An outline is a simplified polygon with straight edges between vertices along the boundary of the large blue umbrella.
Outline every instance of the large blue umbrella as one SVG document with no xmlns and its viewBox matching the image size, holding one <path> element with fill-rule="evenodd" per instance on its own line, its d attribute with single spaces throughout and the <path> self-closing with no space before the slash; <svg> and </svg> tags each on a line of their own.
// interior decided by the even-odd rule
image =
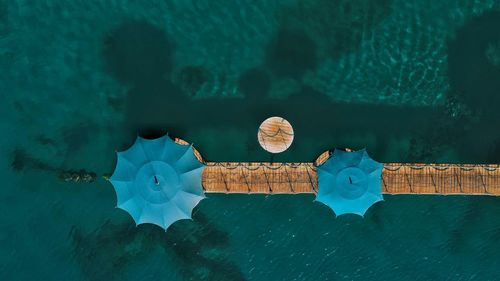
<svg viewBox="0 0 500 281">
<path fill-rule="evenodd" d="M 318 193 L 315 201 L 318 201 L 328 206 L 334 211 L 337 216 L 348 213 L 357 214 L 363 216 L 370 206 L 379 201 L 383 200 L 381 179 L 383 164 L 382 164 L 371 159 L 365 149 L 353 152 L 348 152 L 336 149 L 331 157 L 324 163 L 317 167 L 318 179 Z"/>
<path fill-rule="evenodd" d="M 118 159 L 115 170 L 110 180 L 117 194 L 117 207 L 127 211 L 137 224 L 150 223 L 158 225 L 166 230 L 174 222 L 181 219 L 190 219 L 193 208 L 205 197 L 203 191 L 201 177 L 204 166 L 195 156 L 192 145 L 182 145 L 176 143 L 167 135 L 157 139 L 149 140 L 138 137 L 132 147 L 125 151 L 117 153 Z"/>
</svg>

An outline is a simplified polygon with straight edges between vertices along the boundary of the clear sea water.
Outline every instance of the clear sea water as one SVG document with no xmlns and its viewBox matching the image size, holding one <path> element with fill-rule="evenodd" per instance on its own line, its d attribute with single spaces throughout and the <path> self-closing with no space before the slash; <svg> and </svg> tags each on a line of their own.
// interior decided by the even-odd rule
<svg viewBox="0 0 500 281">
<path fill-rule="evenodd" d="M 166 132 L 194 143 L 206 159 L 216 161 L 269 161 L 271 156 L 259 147 L 255 133 L 262 119 L 278 114 L 293 123 L 296 139 L 289 150 L 275 157 L 273 161 L 311 161 L 322 152 L 333 147 L 367 148 L 378 161 L 476 163 L 500 163 L 500 18 L 500 1 L 446 0 L 344 0 L 222 1 L 218 0 L 110 1 L 0 0 L 0 149 L 1 156 L 0 223 L 0 280 L 456 280 L 500 280 L 500 198 L 453 196 L 386 196 L 386 200 L 373 206 L 364 218 L 346 215 L 336 218 L 330 209 L 313 201 L 313 195 L 210 195 L 195 210 L 193 221 L 178 221 L 166 233 L 153 225 L 136 226 L 125 212 L 115 208 L 116 198 L 111 184 L 101 179 L 91 184 L 63 184 L 56 175 L 66 169 L 85 169 L 101 175 L 113 171 L 116 159 L 115 152 L 131 146 L 137 134 L 153 138 Z"/>
</svg>

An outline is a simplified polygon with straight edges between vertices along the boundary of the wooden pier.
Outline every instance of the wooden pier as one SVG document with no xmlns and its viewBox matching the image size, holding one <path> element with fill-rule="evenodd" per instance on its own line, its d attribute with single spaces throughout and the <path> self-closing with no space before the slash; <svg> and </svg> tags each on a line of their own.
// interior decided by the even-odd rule
<svg viewBox="0 0 500 281">
<path fill-rule="evenodd" d="M 313 163 L 249 163 L 223 162 L 208 162 L 202 176 L 202 184 L 206 192 L 231 193 L 311 193 L 317 191 L 318 180 L 316 170 Z"/>
<path fill-rule="evenodd" d="M 205 192 L 212 193 L 246 193 L 283 194 L 316 193 L 318 189 L 318 178 L 315 166 L 322 165 L 330 156 L 329 152 L 322 153 L 315 162 L 297 163 L 275 163 L 205 162 L 197 150 L 195 151 L 196 157 L 207 165 L 202 176 L 202 182 Z M 425 194 L 448 195 L 454 194 L 463 195 L 500 195 L 500 164 L 420 164 L 398 163 L 385 163 L 382 175 L 382 192 L 386 194 Z"/>
<path fill-rule="evenodd" d="M 382 175 L 382 191 L 386 194 L 442 194 L 485 195 L 500 195 L 500 165 L 466 165 L 444 164 L 421 164 L 385 163 Z M 208 163 L 203 173 L 202 181 L 205 192 L 228 193 L 264 193 L 269 194 L 317 193 L 318 179 L 314 163 L 238 163 L 234 162 L 216 163 Z"/>
</svg>

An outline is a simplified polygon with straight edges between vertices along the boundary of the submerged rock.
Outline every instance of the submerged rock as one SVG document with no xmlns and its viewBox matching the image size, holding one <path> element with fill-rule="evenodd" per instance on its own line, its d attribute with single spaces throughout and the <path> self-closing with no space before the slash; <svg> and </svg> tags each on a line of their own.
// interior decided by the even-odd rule
<svg viewBox="0 0 500 281">
<path fill-rule="evenodd" d="M 455 118 L 453 119 L 462 118 L 466 118 L 471 116 L 472 112 L 468 105 L 464 102 L 462 97 L 459 95 L 448 95 L 446 99 L 445 104 L 446 114 L 450 117 Z"/>
<path fill-rule="evenodd" d="M 96 173 L 87 171 L 86 171 L 82 169 L 78 171 L 66 170 L 68 171 L 63 171 L 59 173 L 59 178 L 60 180 L 65 182 L 82 183 L 91 183 L 95 181 L 97 176 L 96 177 Z"/>
<path fill-rule="evenodd" d="M 38 159 L 36 159 L 29 154 L 22 148 L 15 148 L 12 152 L 11 168 L 15 171 L 19 172 L 27 168 L 46 171 L 52 171 L 56 169 L 50 165 L 45 163 Z"/>
<path fill-rule="evenodd" d="M 176 73 L 174 74 L 172 82 L 179 87 L 179 88 L 190 96 L 194 96 L 201 90 L 203 86 L 213 81 L 212 75 L 205 67 L 201 66 L 186 66 L 181 69 Z"/>
</svg>

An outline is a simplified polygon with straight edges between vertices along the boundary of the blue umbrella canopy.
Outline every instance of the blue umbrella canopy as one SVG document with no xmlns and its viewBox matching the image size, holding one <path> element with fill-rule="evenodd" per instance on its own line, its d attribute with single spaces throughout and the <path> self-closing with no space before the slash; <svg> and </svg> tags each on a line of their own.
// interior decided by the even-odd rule
<svg viewBox="0 0 500 281">
<path fill-rule="evenodd" d="M 379 201 L 383 200 L 382 191 L 382 174 L 383 164 L 382 164 L 371 159 L 365 149 L 353 152 L 348 152 L 336 149 L 331 157 L 324 163 L 317 167 L 318 179 L 318 193 L 315 201 L 318 201 L 328 206 L 338 215 L 349 213 L 355 214 L 363 216 L 370 206 Z"/>
<path fill-rule="evenodd" d="M 195 157 L 192 145 L 179 145 L 167 135 L 156 139 L 150 140 L 138 137 L 133 145 L 128 150 L 117 153 L 118 161 L 114 172 L 110 179 L 117 195 L 117 207 L 127 211 L 137 224 L 149 223 L 157 225 L 165 229 L 178 220 L 191 218 L 192 209 L 204 198 L 201 176 L 205 166 Z"/>
</svg>

